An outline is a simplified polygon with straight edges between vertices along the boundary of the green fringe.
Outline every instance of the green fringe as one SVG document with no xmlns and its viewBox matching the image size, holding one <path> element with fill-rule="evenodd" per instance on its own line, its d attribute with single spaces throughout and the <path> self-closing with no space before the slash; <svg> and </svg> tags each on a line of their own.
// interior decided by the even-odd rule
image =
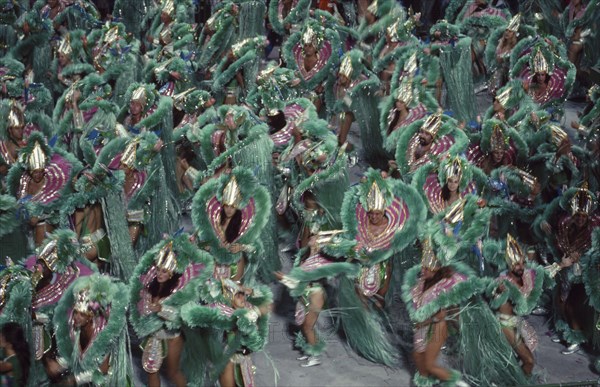
<svg viewBox="0 0 600 387">
<path fill-rule="evenodd" d="M 14 231 L 19 224 L 16 211 L 17 207 L 17 201 L 13 196 L 1 194 L 0 197 L 0 238 L 11 233 Z"/>
<path fill-rule="evenodd" d="M 563 319 L 558 319 L 555 323 L 555 329 L 563 338 L 568 344 L 581 344 L 585 342 L 586 338 L 584 334 L 581 330 L 575 330 L 571 329 L 567 323 Z"/>
<path fill-rule="evenodd" d="M 454 111 L 459 120 L 467 122 L 474 120 L 477 114 L 477 107 L 474 94 L 473 77 L 471 69 L 471 38 L 464 38 L 459 40 L 457 46 L 453 48 L 441 51 L 440 56 L 440 62 L 447 88 L 450 108 Z"/>
<path fill-rule="evenodd" d="M 600 256 L 598 253 L 598 246 L 600 246 L 600 228 L 595 228 L 592 233 L 592 248 L 585 253 L 581 260 L 581 265 L 583 269 L 583 282 L 585 286 L 586 292 L 589 298 L 588 304 L 593 307 L 596 311 L 600 311 L 600 295 L 599 291 L 600 287 L 600 277 L 598 274 L 598 260 Z"/>
<path fill-rule="evenodd" d="M 394 366 L 398 360 L 398 354 L 396 349 L 391 343 L 385 331 L 381 317 L 375 312 L 370 310 L 363 305 L 356 292 L 354 282 L 348 278 L 342 277 L 340 280 L 340 290 L 338 293 L 338 302 L 340 307 L 344 311 L 341 317 L 342 326 L 349 344 L 360 355 L 371 361 L 388 366 Z"/>
<path fill-rule="evenodd" d="M 109 192 L 101 201 L 105 225 L 108 237 L 110 241 L 111 257 L 110 274 L 115 277 L 127 282 L 131 279 L 131 275 L 137 262 L 137 258 L 134 252 L 131 239 L 128 230 L 128 223 L 126 219 L 126 214 L 127 210 L 124 199 L 122 190 L 118 192 Z"/>
</svg>

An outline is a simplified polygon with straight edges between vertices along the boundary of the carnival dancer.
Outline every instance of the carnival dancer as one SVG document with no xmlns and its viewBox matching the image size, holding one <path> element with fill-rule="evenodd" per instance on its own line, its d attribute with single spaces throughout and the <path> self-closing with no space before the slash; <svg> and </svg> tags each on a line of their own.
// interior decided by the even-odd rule
<svg viewBox="0 0 600 387">
<path fill-rule="evenodd" d="M 0 141 L 0 176 L 2 176 L 2 182 L 7 174 L 10 167 L 17 162 L 18 151 L 25 146 L 24 136 L 25 118 L 23 112 L 18 106 L 16 101 L 11 101 L 7 118 L 6 133 Z"/>
<path fill-rule="evenodd" d="M 131 309 L 131 322 L 138 336 L 143 340 L 142 366 L 147 375 L 149 386 L 160 386 L 160 371 L 164 363 L 170 382 L 179 387 L 187 385 L 187 380 L 194 380 L 198 376 L 192 365 L 182 366 L 181 359 L 186 341 L 182 333 L 180 309 L 184 304 L 199 298 L 199 292 L 213 272 L 213 258 L 208 253 L 198 250 L 189 240 L 189 235 L 181 234 L 162 241 L 144 254 L 135 270 L 130 287 Z"/>
<path fill-rule="evenodd" d="M 72 385 L 89 384 L 93 385 L 118 384 L 128 380 L 132 375 L 129 346 L 127 333 L 126 314 L 129 297 L 126 286 L 104 275 L 95 274 L 90 276 L 79 278 L 66 291 L 57 305 L 54 321 L 59 358 L 53 363 L 53 369 L 61 383 Z"/>
<path fill-rule="evenodd" d="M 182 307 L 181 314 L 183 321 L 192 328 L 209 328 L 207 339 L 210 343 L 205 349 L 212 347 L 215 352 L 205 357 L 210 363 L 208 381 L 204 384 L 212 384 L 218 379 L 220 385 L 224 387 L 250 387 L 255 385 L 254 380 L 255 368 L 252 363 L 251 353 L 263 350 L 267 340 L 269 316 L 272 299 L 272 295 L 268 287 L 255 285 L 253 289 L 228 279 L 222 279 L 214 284 L 211 294 L 204 300 L 204 304 L 190 302 Z"/>
<path fill-rule="evenodd" d="M 509 233 L 506 242 L 505 258 L 508 270 L 501 273 L 499 277 L 489 286 L 487 291 L 491 296 L 490 306 L 495 310 L 504 335 L 509 344 L 514 348 L 522 363 L 523 372 L 527 377 L 531 376 L 535 361 L 533 354 L 537 345 L 537 337 L 534 330 L 525 319 L 537 305 L 547 276 L 543 268 L 538 266 L 531 267 L 531 263 L 526 264 L 526 258 L 519 244 Z"/>
</svg>

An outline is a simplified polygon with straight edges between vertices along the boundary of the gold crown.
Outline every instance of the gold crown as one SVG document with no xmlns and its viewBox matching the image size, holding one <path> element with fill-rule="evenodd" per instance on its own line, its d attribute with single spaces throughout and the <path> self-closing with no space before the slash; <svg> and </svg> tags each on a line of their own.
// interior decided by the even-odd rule
<svg viewBox="0 0 600 387">
<path fill-rule="evenodd" d="M 222 203 L 224 205 L 228 205 L 237 208 L 237 207 L 241 201 L 241 192 L 235 176 L 232 176 L 227 184 L 223 190 Z"/>
<path fill-rule="evenodd" d="M 404 102 L 407 106 L 410 105 L 413 100 L 412 77 L 403 78 L 396 92 L 396 100 Z"/>
<path fill-rule="evenodd" d="M 339 75 L 344 75 L 346 78 L 351 79 L 352 74 L 354 69 L 353 70 L 352 60 L 350 56 L 351 55 L 346 55 L 342 60 L 339 71 Z"/>
<path fill-rule="evenodd" d="M 512 87 L 505 87 L 500 93 L 496 95 L 496 99 L 500 104 L 502 107 L 506 109 L 511 95 Z"/>
<path fill-rule="evenodd" d="M 104 36 L 104 43 L 109 44 L 109 45 L 113 43 L 118 40 L 119 36 L 119 29 L 118 25 L 108 28 L 109 24 L 108 21 L 106 25 L 108 29 L 105 33 Z"/>
<path fill-rule="evenodd" d="M 147 101 L 147 97 L 145 88 L 143 86 L 139 86 L 138 88 L 133 91 L 130 101 L 133 102 L 139 102 L 144 110 L 146 107 Z"/>
<path fill-rule="evenodd" d="M 510 268 L 514 267 L 516 264 L 523 263 L 524 259 L 524 254 L 520 246 L 517 241 L 513 238 L 511 234 L 507 234 L 507 243 L 506 248 L 505 259 L 507 263 Z"/>
<path fill-rule="evenodd" d="M 463 170 L 462 161 L 459 156 L 456 156 L 456 157 L 448 161 L 445 167 L 446 179 L 446 181 L 450 179 L 452 177 L 457 177 L 459 182 L 461 181 L 462 177 Z"/>
<path fill-rule="evenodd" d="M 422 241 L 422 257 L 421 264 L 422 262 L 422 267 L 427 269 L 431 271 L 435 271 L 439 269 L 441 265 L 434 252 L 432 244 L 429 238 Z"/>
<path fill-rule="evenodd" d="M 29 170 L 31 171 L 40 170 L 44 170 L 46 163 L 46 156 L 39 142 L 36 141 L 32 151 L 27 160 Z"/>
<path fill-rule="evenodd" d="M 576 192 L 571 199 L 571 205 L 572 215 L 579 214 L 584 214 L 589 215 L 592 211 L 594 203 L 592 196 L 587 188 L 587 182 L 584 182 L 581 188 L 578 188 Z"/>
<path fill-rule="evenodd" d="M 552 142 L 557 146 L 558 146 L 566 139 L 568 139 L 568 136 L 566 132 L 559 126 L 555 124 L 550 124 Z"/>
<path fill-rule="evenodd" d="M 172 273 L 176 271 L 177 265 L 177 261 L 176 256 L 173 250 L 173 243 L 174 242 L 170 241 L 162 247 L 155 258 L 156 266 L 159 269 L 163 269 Z"/>
<path fill-rule="evenodd" d="M 455 201 L 448 211 L 444 218 L 445 221 L 451 224 L 456 224 L 463 220 L 464 211 L 464 207 L 466 203 L 466 198 L 462 198 L 459 200 Z"/>
<path fill-rule="evenodd" d="M 37 259 L 43 261 L 47 268 L 54 272 L 56 271 L 56 267 L 59 259 L 58 255 L 57 242 L 56 240 L 52 240 L 44 246 L 42 250 L 38 255 Z"/>
<path fill-rule="evenodd" d="M 59 54 L 65 55 L 66 56 L 70 56 L 72 53 L 72 48 L 70 42 L 70 35 L 68 34 L 67 36 L 62 39 L 61 40 L 57 50 Z"/>
<path fill-rule="evenodd" d="M 547 73 L 549 70 L 549 66 L 547 61 L 543 54 L 542 55 L 541 49 L 538 48 L 533 60 L 533 69 L 534 73 Z"/>
<path fill-rule="evenodd" d="M 421 127 L 421 131 L 422 130 L 430 134 L 434 138 L 436 137 L 442 124 L 441 114 L 439 111 L 428 116 L 425 121 Z"/>
<path fill-rule="evenodd" d="M 512 17 L 507 26 L 506 29 L 514 32 L 518 32 L 520 25 L 521 18 L 521 14 L 519 13 L 518 13 Z"/>
<path fill-rule="evenodd" d="M 128 143 L 123 152 L 121 159 L 121 164 L 122 164 L 132 169 L 135 169 L 136 163 L 136 155 L 137 147 L 139 142 L 139 138 L 136 138 Z"/>
<path fill-rule="evenodd" d="M 386 201 L 384 196 L 381 191 L 381 190 L 376 181 L 373 181 L 367 196 L 367 211 L 384 211 L 386 207 Z"/>
<path fill-rule="evenodd" d="M 504 134 L 500 125 L 496 124 L 493 128 L 490 140 L 490 147 L 492 152 L 494 151 L 505 150 L 506 142 L 506 138 L 505 140 Z"/>
<path fill-rule="evenodd" d="M 312 44 L 316 46 L 317 38 L 317 34 L 315 30 L 314 30 L 312 26 L 308 26 L 308 27 L 304 32 L 302 36 L 302 43 L 305 44 Z"/>
<path fill-rule="evenodd" d="M 22 128 L 25 124 L 22 110 L 19 107 L 16 101 L 12 99 L 8 116 L 8 123 L 7 128 Z"/>
</svg>

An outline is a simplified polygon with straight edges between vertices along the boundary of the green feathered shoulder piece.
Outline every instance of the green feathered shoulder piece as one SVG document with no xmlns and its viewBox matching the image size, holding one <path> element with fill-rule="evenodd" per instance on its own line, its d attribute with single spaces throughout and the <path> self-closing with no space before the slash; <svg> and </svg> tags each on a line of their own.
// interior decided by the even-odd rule
<svg viewBox="0 0 600 387">
<path fill-rule="evenodd" d="M 222 58 L 212 76 L 213 82 L 212 89 L 214 92 L 218 92 L 225 88 L 240 70 L 248 63 L 254 60 L 258 57 L 258 53 L 267 43 L 266 38 L 261 36 L 262 37 L 249 38 L 237 43 L 232 46 L 231 50 L 234 59 L 232 63 L 227 55 L 223 58 Z"/>
<path fill-rule="evenodd" d="M 0 197 L 0 238 L 11 233 L 20 223 L 18 219 L 17 210 L 17 201 L 14 196 L 2 194 Z"/>
<path fill-rule="evenodd" d="M 268 17 L 274 31 L 278 34 L 283 36 L 286 35 L 286 25 L 288 24 L 292 25 L 300 23 L 308 17 L 310 8 L 310 0 L 297 0 L 293 1 L 291 8 L 286 17 L 282 17 L 282 12 L 283 8 L 282 1 L 274 1 L 269 1 Z"/>
<path fill-rule="evenodd" d="M 211 252 L 220 264 L 230 264 L 239 261 L 241 253 L 232 253 L 228 250 L 229 244 L 224 241 L 218 225 L 222 212 L 223 200 L 231 201 L 230 195 L 235 198 L 236 207 L 241 213 L 241 221 L 244 226 L 233 243 L 242 245 L 246 251 L 251 252 L 257 248 L 257 241 L 270 216 L 271 202 L 268 191 L 260 185 L 251 171 L 243 167 L 235 167 L 230 174 L 223 174 L 204 183 L 194 196 L 192 203 L 192 219 L 200 240 L 210 246 Z"/>
<path fill-rule="evenodd" d="M 486 292 L 487 296 L 490 297 L 490 307 L 495 310 L 499 308 L 508 301 L 512 304 L 516 315 L 523 316 L 529 315 L 537 305 L 544 287 L 544 283 L 550 281 L 550 278 L 542 266 L 531 263 L 526 266 L 524 270 L 523 279 L 524 284 L 521 289 L 510 280 L 506 272 L 502 273 L 499 278 L 492 282 L 488 286 Z M 498 288 L 502 285 L 504 287 L 504 291 L 499 292 Z"/>
<path fill-rule="evenodd" d="M 402 298 L 406 305 L 410 317 L 413 322 L 423 322 L 435 315 L 439 311 L 454 306 L 463 307 L 466 302 L 474 296 L 483 292 L 484 288 L 485 282 L 480 279 L 475 277 L 475 273 L 470 268 L 463 264 L 457 262 L 449 264 L 455 273 L 449 278 L 443 279 L 433 286 L 427 294 L 422 291 L 424 281 L 420 278 L 421 264 L 416 265 L 407 271 L 402 288 Z"/>
<path fill-rule="evenodd" d="M 42 248 L 39 249 L 38 254 L 39 255 L 46 250 L 55 249 L 56 253 L 55 259 L 52 270 L 58 273 L 64 273 L 75 261 L 79 261 L 82 256 L 76 234 L 72 231 L 68 229 L 57 229 L 48 235 L 41 244 Z"/>
<path fill-rule="evenodd" d="M 485 121 L 482 127 L 480 146 L 482 152 L 487 153 L 491 152 L 491 140 L 493 133 L 496 128 L 500 129 L 504 138 L 505 148 L 510 147 L 514 147 L 516 154 L 515 154 L 517 163 L 523 162 L 527 157 L 529 153 L 529 149 L 522 137 L 516 130 L 505 123 L 495 118 L 492 118 Z"/>
<path fill-rule="evenodd" d="M 107 356 L 118 350 L 117 346 L 126 345 L 121 336 L 126 327 L 126 314 L 129 304 L 129 294 L 127 286 L 105 275 L 93 274 L 94 275 L 79 278 L 66 290 L 56 307 L 54 315 L 54 324 L 56 331 L 56 341 L 59 354 L 66 359 L 71 367 L 77 366 L 79 372 L 95 372 Z M 82 353 L 74 348 L 78 343 L 73 342 L 72 336 L 79 337 L 73 324 L 72 315 L 76 309 L 93 315 L 95 326 L 103 326 L 89 343 L 87 349 Z"/>
<path fill-rule="evenodd" d="M 589 297 L 588 304 L 593 307 L 596 311 L 600 311 L 600 227 L 596 227 L 592 232 L 592 239 L 591 248 L 581 257 L 580 261 L 583 271 L 582 275 L 584 286 L 585 284 L 586 293 Z"/>
<path fill-rule="evenodd" d="M 426 218 L 426 208 L 421 198 L 415 189 L 402 181 L 390 178 L 383 178 L 379 170 L 369 169 L 365 174 L 363 181 L 346 192 L 341 211 L 343 228 L 346 232 L 344 238 L 352 241 L 357 240 L 358 244 L 355 248 L 355 258 L 359 259 L 363 264 L 370 266 L 386 260 L 393 254 L 398 252 L 414 241 L 418 234 L 420 226 Z M 381 208 L 382 206 L 390 228 L 385 231 L 379 238 L 382 238 L 371 246 L 369 240 L 365 234 L 368 220 L 367 213 L 370 208 Z"/>
<path fill-rule="evenodd" d="M 138 337 L 143 338 L 163 328 L 172 329 L 179 329 L 182 323 L 178 313 L 179 309 L 185 304 L 198 299 L 200 290 L 212 275 L 214 267 L 214 258 L 208 253 L 198 249 L 189 239 L 189 234 L 182 234 L 162 241 L 147 251 L 141 258 L 135 269 L 130 286 L 130 295 L 131 303 L 130 320 Z M 173 272 L 180 276 L 170 295 L 161 300 L 164 313 L 156 313 L 145 310 L 151 297 L 148 289 L 152 281 L 156 280 L 157 266 L 163 266 L 171 264 Z M 173 261 L 168 261 L 168 256 L 174 257 Z"/>
<path fill-rule="evenodd" d="M 32 290 L 30 272 L 20 265 L 15 265 L 7 258 L 6 267 L 0 271 L 0 283 L 4 289 L 0 297 L 0 326 L 10 322 L 16 322 L 24 328 L 30 326 L 31 322 L 31 311 Z"/>
</svg>

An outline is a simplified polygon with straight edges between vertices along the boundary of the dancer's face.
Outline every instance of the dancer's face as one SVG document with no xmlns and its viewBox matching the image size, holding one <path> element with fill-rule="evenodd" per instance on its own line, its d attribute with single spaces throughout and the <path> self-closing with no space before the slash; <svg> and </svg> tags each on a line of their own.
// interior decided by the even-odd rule
<svg viewBox="0 0 600 387">
<path fill-rule="evenodd" d="M 447 186 L 449 191 L 453 193 L 456 192 L 457 192 L 459 185 L 459 180 L 457 176 L 453 176 L 447 179 Z"/>
<path fill-rule="evenodd" d="M 369 222 L 374 225 L 378 225 L 381 224 L 384 219 L 384 211 L 378 210 L 373 210 L 368 212 L 368 214 Z"/>
<path fill-rule="evenodd" d="M 234 206 L 228 205 L 223 205 L 224 214 L 227 219 L 229 219 L 233 217 L 236 211 L 236 209 Z"/>
<path fill-rule="evenodd" d="M 156 276 L 158 283 L 164 283 L 168 281 L 172 276 L 172 272 L 164 268 L 158 268 Z"/>
</svg>

